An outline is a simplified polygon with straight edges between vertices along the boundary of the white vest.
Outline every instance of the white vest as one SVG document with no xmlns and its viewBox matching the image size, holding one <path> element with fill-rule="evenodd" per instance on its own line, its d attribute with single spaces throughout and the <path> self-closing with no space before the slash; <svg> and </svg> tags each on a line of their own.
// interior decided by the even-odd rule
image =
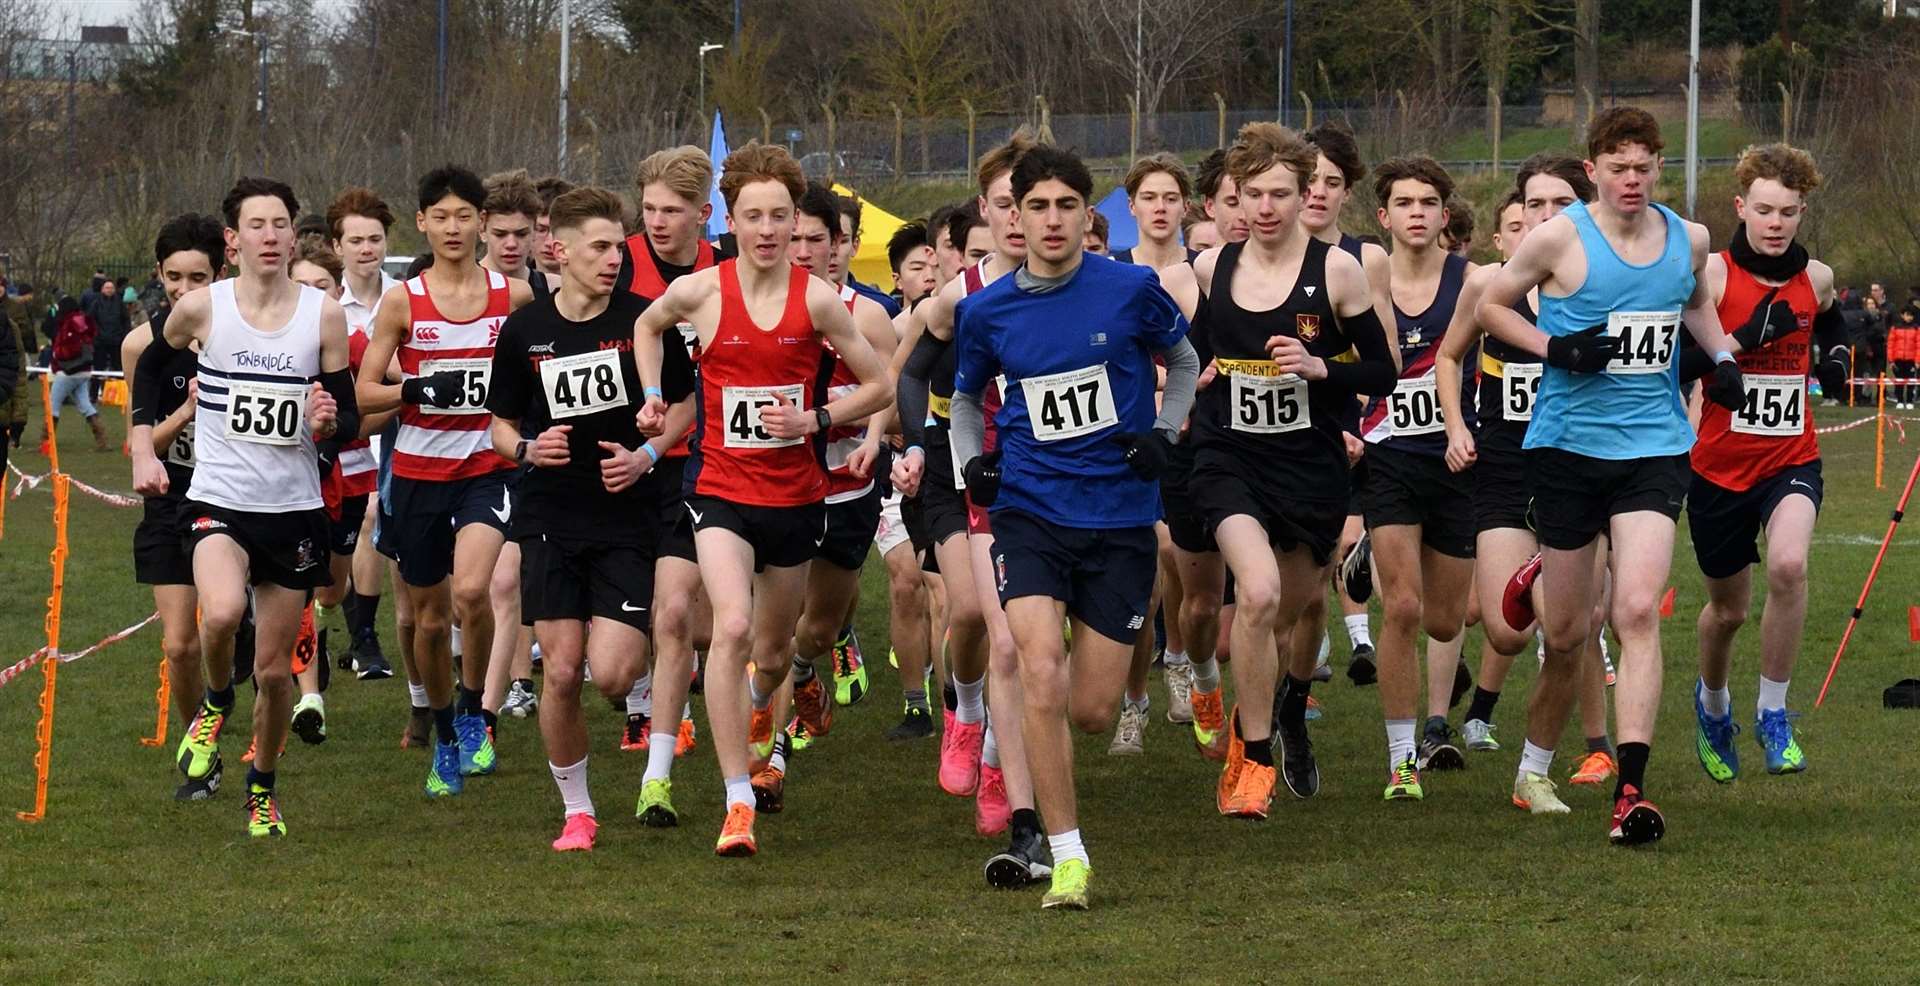
<svg viewBox="0 0 1920 986">
<path fill-rule="evenodd" d="M 306 394 L 320 374 L 320 318 L 324 293 L 301 285 L 296 311 L 283 327 L 267 333 L 245 322 L 235 302 L 234 280 L 222 280 L 209 286 L 211 307 L 209 335 L 199 357 L 197 406 L 194 420 L 197 466 L 188 496 L 193 500 L 243 512 L 276 513 L 323 507 L 315 445 L 306 423 Z"/>
</svg>

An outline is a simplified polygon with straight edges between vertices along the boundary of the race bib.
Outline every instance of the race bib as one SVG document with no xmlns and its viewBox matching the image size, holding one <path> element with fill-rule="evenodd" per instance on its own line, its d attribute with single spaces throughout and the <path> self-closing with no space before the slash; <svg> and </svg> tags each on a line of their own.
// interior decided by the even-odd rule
<svg viewBox="0 0 1920 986">
<path fill-rule="evenodd" d="M 1502 392 L 1504 418 L 1509 421 L 1530 423 L 1541 382 L 1544 363 L 1505 363 Z"/>
<path fill-rule="evenodd" d="M 171 464 L 188 468 L 195 467 L 194 449 L 195 421 L 189 418 L 168 446 L 165 461 Z"/>
<path fill-rule="evenodd" d="M 444 358 L 423 360 L 420 365 L 419 376 L 430 376 L 439 372 L 455 370 L 462 374 L 461 382 L 451 406 L 442 408 L 429 405 L 419 406 L 420 413 L 434 415 L 468 415 L 488 413 L 485 406 L 489 391 L 492 362 L 490 358 Z"/>
<path fill-rule="evenodd" d="M 268 383 L 235 379 L 231 382 L 225 423 L 228 439 L 258 444 L 288 446 L 299 444 L 309 386 L 303 383 Z"/>
<path fill-rule="evenodd" d="M 778 397 L 797 407 L 803 407 L 805 386 L 801 384 L 767 387 L 722 387 L 722 400 L 724 415 L 724 447 L 741 449 L 778 448 L 800 445 L 805 441 L 805 437 L 777 438 L 767 431 L 760 417 L 761 409 L 776 406 Z"/>
<path fill-rule="evenodd" d="M 1043 442 L 1058 441 L 1096 432 L 1117 425 L 1117 414 L 1106 367 L 1099 365 L 1020 381 L 1027 406 L 1031 427 L 1036 439 Z"/>
<path fill-rule="evenodd" d="M 1419 378 L 1399 380 L 1389 399 L 1391 433 L 1397 437 L 1424 435 L 1442 431 L 1444 426 L 1437 398 L 1437 379 L 1431 375 Z"/>
<path fill-rule="evenodd" d="M 1664 373 L 1670 368 L 1682 314 L 1677 311 L 1663 312 L 1613 312 L 1608 315 L 1608 333 L 1620 342 L 1613 360 L 1605 367 L 1608 374 L 1641 374 Z"/>
<path fill-rule="evenodd" d="M 618 350 L 610 349 L 545 360 L 540 365 L 540 374 L 551 417 L 557 421 L 626 405 L 628 398 L 624 376 L 621 372 Z"/>
<path fill-rule="evenodd" d="M 1805 379 L 1797 374 L 1772 375 L 1764 374 L 1745 374 L 1743 378 L 1744 388 L 1744 402 L 1742 408 L 1731 415 L 1731 431 L 1743 434 L 1771 437 L 1797 437 L 1804 432 L 1806 387 Z"/>
<path fill-rule="evenodd" d="M 1297 374 L 1283 373 L 1270 361 L 1221 361 L 1235 364 L 1226 369 L 1231 383 L 1230 398 L 1232 408 L 1230 426 L 1232 430 L 1252 434 L 1276 434 L 1301 430 L 1310 427 L 1307 382 Z"/>
</svg>

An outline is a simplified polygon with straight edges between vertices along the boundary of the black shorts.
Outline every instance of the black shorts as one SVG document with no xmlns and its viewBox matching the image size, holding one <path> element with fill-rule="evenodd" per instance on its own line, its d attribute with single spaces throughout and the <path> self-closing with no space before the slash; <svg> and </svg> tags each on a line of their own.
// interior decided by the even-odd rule
<svg viewBox="0 0 1920 986">
<path fill-rule="evenodd" d="M 1776 507 L 1789 495 L 1803 495 L 1819 510 L 1824 490 L 1820 460 L 1809 463 L 1788 467 L 1743 491 L 1732 491 L 1714 484 L 1697 474 L 1693 474 L 1687 506 L 1691 539 L 1701 571 L 1710 579 L 1730 578 L 1761 560 L 1756 543 Z"/>
<path fill-rule="evenodd" d="M 925 568 L 931 555 L 932 541 L 926 525 L 924 508 L 920 497 L 916 495 L 911 497 L 902 496 L 900 503 L 900 514 L 915 553 L 922 561 L 923 570 L 938 570 Z"/>
<path fill-rule="evenodd" d="M 515 476 L 513 470 L 498 470 L 477 476 L 453 481 L 422 481 L 394 475 L 388 500 L 388 515 L 381 525 L 382 548 L 398 560 L 402 579 L 410 585 L 421 587 L 436 585 L 451 575 L 457 531 L 471 524 L 483 524 L 506 534 L 513 510 L 510 480 Z"/>
<path fill-rule="evenodd" d="M 363 494 L 355 496 L 342 497 L 338 520 L 329 519 L 329 549 L 333 555 L 348 556 L 353 554 L 358 542 L 361 527 L 367 511 L 370 495 Z"/>
<path fill-rule="evenodd" d="M 684 507 L 684 475 L 688 457 L 684 456 L 663 457 L 654 467 L 652 473 L 659 478 L 660 487 L 656 516 L 656 557 L 674 557 L 697 565 L 697 558 L 694 547 L 692 522 Z"/>
<path fill-rule="evenodd" d="M 1365 458 L 1369 463 L 1365 484 L 1361 489 L 1360 502 L 1368 529 L 1399 525 L 1421 525 L 1423 545 L 1448 556 L 1469 559 L 1474 556 L 1475 526 L 1472 473 L 1453 473 L 1442 458 L 1414 454 L 1377 444 L 1368 446 Z"/>
<path fill-rule="evenodd" d="M 183 536 L 185 528 L 184 514 L 186 501 L 180 496 L 146 497 L 143 507 L 143 517 L 133 534 L 133 558 L 137 583 L 147 585 L 194 585 L 190 551 Z"/>
<path fill-rule="evenodd" d="M 189 557 L 199 542 L 215 535 L 229 536 L 247 553 L 250 585 L 269 583 L 296 590 L 309 590 L 333 583 L 324 553 L 329 524 L 324 508 L 274 513 L 238 511 L 187 500 L 182 511 L 185 542 Z"/>
<path fill-rule="evenodd" d="M 881 483 L 875 482 L 866 493 L 852 500 L 827 504 L 826 534 L 814 556 L 815 560 L 826 562 L 844 570 L 857 572 L 863 567 L 874 542 L 884 499 L 885 491 Z"/>
<path fill-rule="evenodd" d="M 1181 550 L 1190 553 L 1211 553 L 1219 550 L 1208 525 L 1192 496 L 1192 477 L 1196 462 L 1196 453 L 1189 440 L 1174 445 L 1174 453 L 1160 481 L 1160 495 L 1163 514 L 1173 544 Z"/>
<path fill-rule="evenodd" d="M 1364 517 L 1361 501 L 1361 490 L 1365 485 L 1370 471 L 1369 465 L 1372 449 L 1370 446 L 1359 460 L 1352 465 L 1350 473 L 1350 482 L 1347 500 L 1347 515 L 1351 517 Z"/>
<path fill-rule="evenodd" d="M 1575 550 L 1586 546 L 1608 529 L 1610 517 L 1628 512 L 1654 511 L 1676 520 L 1683 506 L 1692 475 L 1688 454 L 1619 460 L 1599 459 L 1555 448 L 1542 448 L 1526 450 L 1532 516 L 1540 544 L 1559 550 Z"/>
<path fill-rule="evenodd" d="M 949 449 L 943 441 L 926 450 L 925 465 L 919 489 L 922 516 L 930 546 L 939 545 L 956 535 L 968 533 L 968 503 L 963 490 L 954 489 L 954 476 Z"/>
<path fill-rule="evenodd" d="M 1226 451 L 1202 450 L 1192 478 L 1193 502 L 1203 522 L 1209 543 L 1217 541 L 1219 525 L 1227 518 L 1238 514 L 1253 518 L 1266 531 L 1269 544 L 1283 551 L 1304 548 L 1311 552 L 1317 564 L 1325 565 L 1330 561 L 1348 514 L 1343 500 L 1310 500 L 1302 498 L 1297 490 L 1283 488 L 1269 479 L 1264 479 L 1242 458 Z"/>
<path fill-rule="evenodd" d="M 1016 510 L 1004 510 L 993 513 L 995 536 L 992 554 L 1000 603 L 1027 596 L 1043 596 L 1065 602 L 1068 612 L 1099 634 L 1117 642 L 1131 642 L 1147 620 L 1156 568 L 1157 537 L 1152 526 L 1100 529 L 1065 527 Z"/>
<path fill-rule="evenodd" d="M 712 496 L 695 494 L 686 497 L 685 508 L 695 532 L 715 528 L 730 531 L 746 541 L 754 552 L 754 569 L 757 573 L 769 567 L 787 568 L 805 564 L 814 558 L 826 536 L 826 504 L 817 503 L 788 507 L 771 507 L 739 504 Z M 871 539 L 872 525 L 867 530 Z"/>
<path fill-rule="evenodd" d="M 1473 506 L 1475 533 L 1507 528 L 1531 530 L 1526 457 L 1517 444 L 1489 434 L 1478 444 L 1478 457 L 1473 469 Z"/>
<path fill-rule="evenodd" d="M 539 620 L 574 620 L 607 619 L 626 624 L 646 633 L 650 628 L 650 610 L 654 586 L 654 558 L 640 546 L 598 541 L 582 541 L 538 535 L 517 541 L 521 548 L 522 621 L 529 624 Z"/>
</svg>

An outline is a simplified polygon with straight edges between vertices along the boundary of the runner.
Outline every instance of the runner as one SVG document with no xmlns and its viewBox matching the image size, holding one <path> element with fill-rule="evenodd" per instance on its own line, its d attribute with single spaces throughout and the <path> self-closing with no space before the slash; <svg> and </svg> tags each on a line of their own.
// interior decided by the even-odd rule
<svg viewBox="0 0 1920 986">
<path fill-rule="evenodd" d="M 930 588 L 919 558 L 926 538 L 921 518 L 909 519 L 909 510 L 918 515 L 917 498 L 909 509 L 907 499 L 889 480 L 874 540 L 888 569 L 890 653 L 899 672 L 903 696 L 902 721 L 885 734 L 888 740 L 901 741 L 931 737 L 933 733 L 928 686 L 933 639 Z M 913 308 L 936 290 L 937 263 L 925 221 L 915 220 L 902 224 L 888 242 L 889 262 L 905 308 L 893 321 L 895 336 L 894 360 L 900 359 L 899 341 L 910 329 Z M 896 436 L 894 454 L 896 458 L 905 450 L 905 438 Z"/>
<path fill-rule="evenodd" d="M 1195 204 L 1189 206 L 1186 215 L 1182 221 L 1182 238 L 1187 249 L 1196 252 L 1202 252 L 1224 243 L 1218 228 L 1201 207 Z"/>
<path fill-rule="evenodd" d="M 657 432 L 666 425 L 667 405 L 660 394 L 662 334 L 684 320 L 696 326 L 701 357 L 695 454 L 688 464 L 686 509 L 693 522 L 701 573 L 714 607 L 714 637 L 705 687 L 710 721 L 727 791 L 728 813 L 715 849 L 720 856 L 747 856 L 757 851 L 748 753 L 770 750 L 774 729 L 769 702 L 790 671 L 789 653 L 809 562 L 825 537 L 826 474 L 821 465 L 824 449 L 807 437 L 830 430 L 835 422 L 867 417 L 887 407 L 885 367 L 857 331 L 836 291 L 785 261 L 795 223 L 794 204 L 806 188 L 798 166 L 783 148 L 751 142 L 727 157 L 719 184 L 744 256 L 677 280 L 634 323 L 635 347 L 646 400 L 640 422 L 643 432 Z M 824 340 L 832 345 L 860 381 L 854 392 L 822 405 Z M 742 686 L 749 660 L 755 669 Z"/>
<path fill-rule="evenodd" d="M 1785 699 L 1802 637 L 1807 603 L 1807 557 L 1823 490 L 1819 449 L 1805 387 L 1810 369 L 1818 373 L 1824 393 L 1840 392 L 1849 372 L 1846 326 L 1834 301 L 1834 272 L 1795 241 L 1812 193 L 1823 180 L 1809 153 L 1784 143 L 1747 148 L 1735 166 L 1737 225 L 1728 250 L 1708 257 L 1704 286 L 1722 325 L 1739 325 L 1731 335 L 1746 388 L 1742 407 L 1731 411 L 1712 403 L 1704 405 L 1691 459 L 1693 475 L 1687 511 L 1695 554 L 1706 580 L 1708 600 L 1699 617 L 1700 679 L 1696 686 L 1697 751 L 1704 769 L 1715 782 L 1730 783 L 1740 772 L 1728 680 L 1734 638 L 1747 616 L 1759 533 L 1766 531 L 1766 603 L 1761 622 L 1761 660 L 1755 732 L 1770 775 L 1804 771 L 1806 758 L 1795 736 Z M 1712 365 L 1697 348 L 1683 356 L 1682 380 L 1699 375 Z"/>
<path fill-rule="evenodd" d="M 286 265 L 298 203 L 289 187 L 270 178 L 242 178 L 223 200 L 227 245 L 237 254 L 239 277 L 183 294 L 135 369 L 135 447 L 150 446 L 161 394 L 180 352 L 199 343 L 198 388 L 193 426 L 195 466 L 182 515 L 200 608 L 201 650 L 207 661 L 205 699 L 183 739 L 178 758 L 190 781 L 206 781 L 219 761 L 218 738 L 236 699 L 231 678 L 235 638 L 252 600 L 256 639 L 253 677 L 258 690 L 252 721 L 256 754 L 247 777 L 248 832 L 254 838 L 285 834 L 274 777 L 293 705 L 289 661 L 306 593 L 329 578 L 320 556 L 326 534 L 315 443 L 360 427 L 348 363 L 344 316 L 335 302 L 288 279 Z M 136 483 L 143 495 L 165 494 L 171 481 L 152 459 Z"/>
<path fill-rule="evenodd" d="M 560 265 L 553 251 L 553 242 L 547 210 L 558 197 L 574 189 L 573 183 L 556 175 L 549 175 L 536 180 L 534 184 L 542 205 L 540 215 L 536 216 L 533 232 L 533 243 L 532 264 L 541 271 L 555 278 L 560 276 Z"/>
<path fill-rule="evenodd" d="M 1187 321 L 1151 271 L 1085 255 L 1082 248 L 1093 182 L 1083 163 L 1067 152 L 1042 144 L 1018 156 L 1009 188 L 1027 257 L 1021 267 L 958 304 L 952 438 L 974 502 L 992 510 L 996 529 L 992 567 L 1017 650 L 1024 702 L 1025 749 L 1054 864 L 1044 908 L 1086 909 L 1091 869 L 1077 820 L 1068 718 L 1087 731 L 1105 731 L 1120 697 L 1134 634 L 1148 622 L 1155 544 L 1151 526 L 1159 512 L 1152 490 L 1191 402 L 1199 362 L 1184 338 Z M 987 382 L 1002 371 L 1007 378 L 998 448 L 983 454 L 984 419 L 981 401 Z M 1153 411 L 1156 353 L 1167 359 L 1168 381 L 1159 419 Z M 1073 645 L 1067 654 L 1061 639 L 1062 618 L 1071 619 Z"/>
<path fill-rule="evenodd" d="M 1658 603 L 1670 570 L 1675 522 L 1686 492 L 1687 452 L 1693 441 L 1680 398 L 1675 353 L 1681 323 L 1717 363 L 1706 394 L 1724 406 L 1740 406 L 1741 373 L 1715 317 L 1702 275 L 1707 259 L 1707 231 L 1648 199 L 1659 178 L 1662 142 L 1656 120 L 1639 108 L 1618 105 L 1599 114 L 1588 129 L 1588 170 L 1598 189 L 1595 206 L 1578 203 L 1534 229 L 1488 287 L 1476 314 L 1488 333 L 1547 361 L 1525 443 L 1535 523 L 1543 549 L 1538 577 L 1546 598 L 1569 601 L 1543 613 L 1546 640 L 1541 721 L 1563 724 L 1576 663 L 1591 632 L 1598 535 L 1610 534 L 1613 595 L 1610 622 L 1622 644 L 1616 693 L 1620 767 L 1609 838 L 1616 844 L 1644 844 L 1662 837 L 1665 820 L 1643 791 L 1661 678 Z M 1528 748 L 1521 769 L 1545 777 L 1552 747 Z M 1541 287 L 1537 329 L 1517 310 L 1526 293 Z"/>
<path fill-rule="evenodd" d="M 326 646 L 326 630 L 318 628 L 323 607 L 341 606 L 348 596 L 351 560 L 366 515 L 367 493 L 372 492 L 372 472 L 359 473 L 351 487 L 344 479 L 340 462 L 344 438 L 359 443 L 358 434 L 317 442 L 322 495 L 328 522 L 328 551 L 330 584 L 316 588 L 303 610 L 291 666 L 299 696 L 293 708 L 291 730 L 309 745 L 323 743 L 327 737 L 324 692 L 329 682 L 331 663 Z M 296 243 L 289 271 L 294 281 L 317 290 L 337 302 L 344 268 L 339 258 L 329 249 L 324 232 L 304 234 Z M 349 372 L 356 370 L 356 342 L 349 334 Z"/>
<path fill-rule="evenodd" d="M 492 449 L 485 403 L 494 342 L 506 317 L 533 297 L 527 284 L 482 268 L 472 260 L 484 218 L 485 189 L 477 175 L 452 165 L 430 172 L 420 180 L 417 223 L 433 254 L 430 266 L 384 296 L 359 376 L 358 391 L 371 413 L 399 409 L 399 427 L 393 450 L 392 485 L 385 503 L 394 523 L 380 527 L 383 541 L 395 553 L 415 620 L 415 656 L 432 710 L 436 746 L 425 788 L 431 797 L 461 794 L 465 777 L 492 773 L 497 759 L 481 701 L 494 630 L 489 588 L 513 508 L 508 481 L 515 464 Z M 450 627 L 457 617 L 464 639 L 456 715 Z M 386 383 L 387 368 L 397 353 L 403 382 Z"/>
<path fill-rule="evenodd" d="M 205 681 L 200 652 L 192 561 L 182 539 L 187 493 L 193 476 L 198 350 L 190 347 L 176 353 L 162 370 L 159 389 L 142 389 L 129 414 L 134 424 L 129 440 L 134 484 L 143 491 L 155 488 L 164 474 L 166 491 L 144 497 L 143 516 L 133 535 L 135 581 L 150 586 L 162 625 L 162 645 L 172 697 L 185 731 L 200 710 Z M 155 240 L 156 274 L 164 287 L 168 304 L 151 323 L 132 329 L 122 346 L 122 367 L 138 367 L 143 352 L 166 324 L 168 310 L 189 292 L 212 283 L 225 260 L 221 220 L 189 212 L 163 224 Z M 216 750 L 208 771 L 198 779 L 188 776 L 174 793 L 177 800 L 201 800 L 218 791 L 223 769 Z M 151 441 L 138 440 L 143 428 L 151 432 Z M 11 325 L 0 325 L 0 331 L 12 332 Z"/>
</svg>

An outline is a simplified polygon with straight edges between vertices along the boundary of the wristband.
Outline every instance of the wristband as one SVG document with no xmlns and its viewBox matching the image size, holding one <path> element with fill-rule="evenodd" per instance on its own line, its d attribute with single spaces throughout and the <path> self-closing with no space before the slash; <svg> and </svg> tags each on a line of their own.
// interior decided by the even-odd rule
<svg viewBox="0 0 1920 986">
<path fill-rule="evenodd" d="M 662 397 L 662 392 L 661 387 L 653 386 L 643 388 L 643 396 L 651 398 L 654 397 Z"/>
<path fill-rule="evenodd" d="M 657 463 L 659 460 L 659 454 L 651 447 L 650 443 L 643 442 L 638 451 L 643 451 L 649 456 L 651 463 Z"/>
<path fill-rule="evenodd" d="M 918 452 L 924 456 L 925 454 L 924 449 L 919 445 L 911 445 L 903 450 L 903 455 Z"/>
<path fill-rule="evenodd" d="M 1721 351 L 1715 354 L 1715 360 L 1716 364 L 1721 363 L 1734 362 L 1735 358 L 1729 351 Z"/>
</svg>

